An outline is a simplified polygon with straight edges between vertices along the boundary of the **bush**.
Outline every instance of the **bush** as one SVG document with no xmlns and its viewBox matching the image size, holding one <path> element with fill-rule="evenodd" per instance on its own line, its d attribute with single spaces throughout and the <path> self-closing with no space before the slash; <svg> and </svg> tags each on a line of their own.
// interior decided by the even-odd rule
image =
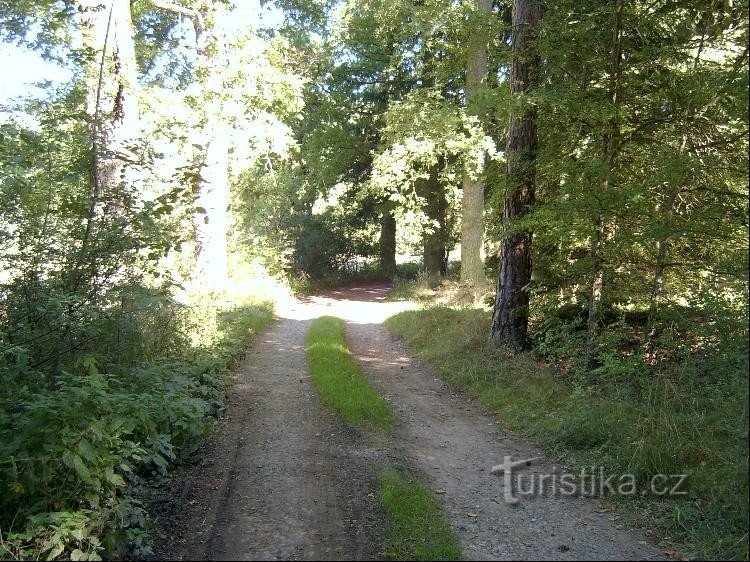
<svg viewBox="0 0 750 562">
<path fill-rule="evenodd" d="M 140 324 L 139 337 L 133 340 L 124 364 L 104 363 L 99 357 L 112 357 L 111 353 L 80 355 L 58 374 L 29 367 L 27 350 L 20 348 L 0 357 L 0 513 L 0 526 L 4 531 L 0 557 L 22 559 L 44 557 L 50 560 L 62 555 L 75 559 L 98 559 L 102 549 L 115 556 L 148 553 L 144 534 L 148 516 L 138 498 L 141 489 L 151 478 L 161 476 L 211 428 L 211 418 L 223 409 L 225 373 L 249 337 L 272 319 L 271 306 L 262 303 L 224 309 L 209 302 L 198 310 L 172 307 L 174 333 L 170 335 L 153 330 L 161 325 L 152 319 Z M 177 340 L 183 344 L 179 352 L 172 347 Z M 155 341 L 170 341 L 170 345 L 156 345 Z M 159 348 L 168 355 L 155 357 Z M 204 333 L 195 332 L 200 325 Z"/>
</svg>

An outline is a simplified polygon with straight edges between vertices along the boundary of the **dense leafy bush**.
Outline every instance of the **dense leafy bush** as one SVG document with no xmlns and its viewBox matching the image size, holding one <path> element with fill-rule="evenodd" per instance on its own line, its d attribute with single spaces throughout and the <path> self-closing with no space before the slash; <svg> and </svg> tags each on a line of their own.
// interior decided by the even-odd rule
<svg viewBox="0 0 750 562">
<path fill-rule="evenodd" d="M 196 319 L 196 310 L 176 308 L 172 303 L 172 314 L 176 319 L 172 334 L 164 334 L 155 316 L 133 328 L 140 335 L 125 364 L 102 364 L 96 354 L 81 355 L 55 375 L 30 367 L 28 351 L 16 347 L 14 352 L 0 356 L 0 487 L 0 526 L 4 531 L 0 554 L 4 558 L 54 558 L 62 554 L 78 559 L 96 559 L 104 548 L 111 554 L 125 555 L 129 547 L 143 554 L 147 547 L 142 534 L 148 520 L 137 492 L 151 476 L 165 474 L 181 453 L 189 451 L 211 426 L 210 417 L 218 414 L 223 407 L 225 372 L 250 335 L 261 328 L 273 317 L 268 304 L 250 304 L 244 307 L 223 309 L 217 305 L 203 304 Z M 203 325 L 203 333 L 189 333 L 192 323 Z M 168 337 L 173 345 L 179 342 L 179 350 L 162 342 Z M 198 343 L 188 344 L 191 334 Z"/>
</svg>

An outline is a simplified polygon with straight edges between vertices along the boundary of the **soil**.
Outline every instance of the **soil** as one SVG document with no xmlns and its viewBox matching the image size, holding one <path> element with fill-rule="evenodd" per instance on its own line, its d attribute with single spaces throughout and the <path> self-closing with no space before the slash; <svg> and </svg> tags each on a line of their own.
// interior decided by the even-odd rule
<svg viewBox="0 0 750 562">
<path fill-rule="evenodd" d="M 510 454 L 514 460 L 543 457 L 517 470 L 529 475 L 559 473 L 561 467 L 549 461 L 534 445 L 507 434 L 493 416 L 450 388 L 382 326 L 382 320 L 415 304 L 385 301 L 389 288 L 379 284 L 354 284 L 291 304 L 279 311 L 280 321 L 255 339 L 230 387 L 227 413 L 223 425 L 197 454 L 201 461 L 186 468 L 159 496 L 150 509 L 156 525 L 165 538 L 154 549 L 159 559 L 258 560 L 297 559 L 336 560 L 381 559 L 386 524 L 378 502 L 376 470 L 394 466 L 418 476 L 438 494 L 468 559 L 544 559 L 577 560 L 667 559 L 662 550 L 647 541 L 642 531 L 624 529 L 615 513 L 603 508 L 595 498 L 562 496 L 546 492 L 522 497 L 515 504 L 504 502 L 503 477 L 491 474 L 491 468 Z M 345 426 L 320 401 L 307 372 L 305 336 L 312 319 L 327 313 L 345 319 L 348 345 L 372 385 L 393 406 L 399 420 L 393 434 L 385 438 Z"/>
</svg>

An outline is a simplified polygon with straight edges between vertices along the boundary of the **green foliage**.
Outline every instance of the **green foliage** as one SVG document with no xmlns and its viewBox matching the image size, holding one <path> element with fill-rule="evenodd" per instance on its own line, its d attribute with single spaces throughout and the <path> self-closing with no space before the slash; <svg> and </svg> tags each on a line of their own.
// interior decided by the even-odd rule
<svg viewBox="0 0 750 562">
<path fill-rule="evenodd" d="M 169 276 L 158 278 L 156 263 L 182 236 L 174 228 L 173 206 L 182 203 L 182 185 L 151 201 L 137 201 L 115 213 L 94 217 L 89 179 L 89 132 L 82 112 L 82 91 L 77 88 L 58 99 L 28 107 L 28 117 L 5 122 L 0 128 L 0 188 L 0 246 L 0 382 L 0 528 L 4 529 L 0 557 L 95 559 L 105 552 L 112 556 L 147 552 L 146 513 L 137 497 L 150 478 L 161 475 L 211 427 L 210 419 L 223 409 L 225 372 L 250 335 L 273 318 L 267 304 L 255 303 L 235 309 L 205 298 L 201 307 L 188 307 L 175 301 L 176 288 Z"/>
<path fill-rule="evenodd" d="M 316 319 L 309 330 L 307 338 L 307 352 L 312 378 L 324 402 L 338 413 L 347 424 L 354 425 L 366 424 L 390 430 L 395 420 L 393 412 L 390 407 L 368 384 L 350 353 L 346 344 L 343 333 L 343 321 L 337 318 L 327 316 Z"/>
<path fill-rule="evenodd" d="M 418 481 L 393 470 L 379 473 L 380 491 L 380 499 L 388 520 L 389 533 L 385 550 L 386 557 L 390 560 L 462 560 L 462 553 L 458 541 L 442 511 L 442 507 L 439 501 L 428 488 Z"/>
<path fill-rule="evenodd" d="M 404 202 L 417 194 L 413 194 L 415 180 L 424 176 L 426 169 L 442 160 L 448 163 L 441 172 L 441 179 L 445 184 L 457 186 L 465 172 L 475 178 L 482 174 L 485 157 L 496 157 L 495 142 L 484 133 L 476 118 L 468 116 L 450 100 L 434 90 L 418 90 L 409 93 L 404 100 L 392 103 L 385 116 L 386 124 L 382 133 L 387 146 L 375 158 L 371 188 L 386 193 L 393 201 Z"/>
<path fill-rule="evenodd" d="M 137 496 L 140 488 L 156 475 L 164 475 L 179 457 L 193 450 L 197 442 L 211 427 L 210 419 L 223 410 L 225 373 L 249 338 L 273 318 L 267 303 L 228 309 L 206 303 L 199 309 L 174 311 L 181 319 L 172 336 L 180 342 L 179 351 L 171 346 L 163 347 L 164 326 L 140 324 L 141 339 L 155 339 L 147 348 L 164 354 L 147 359 L 132 349 L 138 360 L 134 366 L 110 364 L 106 370 L 99 370 L 103 356 L 82 355 L 50 382 L 48 373 L 30 368 L 21 351 L 5 355 L 0 366 L 2 415 L 0 419 L 0 482 L 0 524 L 6 531 L 3 544 L 5 557 L 28 558 L 43 555 L 47 558 L 86 556 L 93 560 L 105 547 L 124 556 L 130 548 L 148 549 L 139 533 L 147 526 L 147 515 Z M 189 346 L 188 335 L 207 344 Z M 203 334 L 190 333 L 192 325 L 201 326 Z"/>
<path fill-rule="evenodd" d="M 441 245 L 452 245 L 460 224 L 459 183 L 466 173 L 487 183 L 488 240 L 496 241 L 517 230 L 533 230 L 532 337 L 536 351 L 557 370 L 541 370 L 531 358 L 488 349 L 476 326 L 488 320 L 482 312 L 431 311 L 403 317 L 430 328 L 413 335 L 415 344 L 500 412 L 506 422 L 582 463 L 595 456 L 646 478 L 656 470 L 691 470 L 691 503 L 647 504 L 645 509 L 711 555 L 747 558 L 740 520 L 747 517 L 746 485 L 730 486 L 747 474 L 747 414 L 735 397 L 747 395 L 748 273 L 747 2 L 666 1 L 625 3 L 618 17 L 611 2 L 562 0 L 546 8 L 537 44 L 542 63 L 528 96 L 509 95 L 510 4 L 496 1 L 488 17 L 480 17 L 470 2 L 284 0 L 285 21 L 279 30 L 256 31 L 251 26 L 223 25 L 247 6 L 217 0 L 195 0 L 182 5 L 200 10 L 208 27 L 203 52 L 195 52 L 188 19 L 144 2 L 132 3 L 143 137 L 121 148 L 125 175 L 101 195 L 92 186 L 92 124 L 92 99 L 98 89 L 115 92 L 108 56 L 102 84 L 95 84 L 100 60 L 80 27 L 91 14 L 67 1 L 0 2 L 0 39 L 29 45 L 80 70 L 67 89 L 3 115 L 0 125 L 0 339 L 2 486 L 0 520 L 7 557 L 95 557 L 102 548 L 116 554 L 120 542 L 143 548 L 142 510 L 133 491 L 151 474 L 159 474 L 206 429 L 205 417 L 222 409 L 221 375 L 247 335 L 271 319 L 265 306 L 231 309 L 215 295 L 189 307 L 181 303 L 197 298 L 181 288 L 193 278 L 193 219 L 215 220 L 193 200 L 204 175 L 206 147 L 222 135 L 231 149 L 230 246 L 237 263 L 262 261 L 273 274 L 287 274 L 296 288 L 309 289 L 350 276 L 377 277 L 378 232 L 386 212 L 396 217 L 399 253 L 412 254 L 439 228 Z M 505 173 L 501 155 L 509 109 L 534 106 L 537 118 L 536 204 L 520 222 L 503 221 Z M 464 88 L 467 51 L 480 30 L 489 36 L 487 87 L 468 112 Z M 584 362 L 589 301 L 599 273 L 603 281 L 602 314 L 595 325 L 595 364 Z M 356 372 L 339 331 L 326 324 L 328 372 L 342 359 L 348 377 Z M 112 108 L 99 108 L 100 130 L 116 127 Z M 447 208 L 427 215 L 429 204 L 446 194 Z M 349 396 L 346 384 L 332 394 Z M 546 404 L 539 416 L 531 407 Z"/>
<path fill-rule="evenodd" d="M 610 354 L 599 371 L 588 377 L 574 376 L 568 371 L 555 370 L 530 354 L 517 354 L 491 347 L 487 342 L 488 313 L 482 310 L 435 307 L 424 310 L 403 312 L 387 320 L 386 325 L 429 361 L 448 382 L 473 394 L 497 415 L 506 427 L 521 436 L 533 438 L 572 467 L 603 466 L 610 473 L 632 473 L 643 483 L 656 474 L 687 474 L 687 497 L 624 500 L 626 513 L 692 545 L 699 556 L 742 559 L 747 556 L 748 480 L 747 341 L 735 341 L 734 346 L 703 354 L 687 353 L 678 361 L 665 361 L 658 369 L 632 356 L 626 360 Z M 561 369 L 572 357 L 578 344 L 568 342 L 563 330 L 554 336 L 567 347 L 558 355 Z M 556 347 L 552 339 L 546 345 Z"/>
</svg>

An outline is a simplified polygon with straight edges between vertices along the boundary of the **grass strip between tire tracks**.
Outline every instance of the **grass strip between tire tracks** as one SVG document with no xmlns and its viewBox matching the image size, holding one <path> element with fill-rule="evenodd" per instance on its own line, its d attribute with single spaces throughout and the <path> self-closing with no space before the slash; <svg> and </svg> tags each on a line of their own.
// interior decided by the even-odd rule
<svg viewBox="0 0 750 562">
<path fill-rule="evenodd" d="M 389 531 L 385 552 L 386 558 L 394 560 L 462 560 L 461 549 L 448 521 L 442 513 L 441 503 L 425 485 L 394 470 L 379 473 L 380 498 L 389 522 Z"/>
<path fill-rule="evenodd" d="M 348 425 L 360 425 L 364 424 L 388 430 L 393 427 L 395 420 L 394 414 L 389 404 L 379 396 L 362 375 L 360 368 L 352 357 L 343 335 L 343 323 L 341 319 L 329 316 L 324 316 L 314 320 L 307 336 L 307 351 L 312 379 L 324 402 L 339 414 Z"/>
<path fill-rule="evenodd" d="M 391 407 L 369 384 L 349 351 L 343 332 L 344 323 L 341 319 L 329 316 L 324 316 L 314 320 L 307 336 L 307 353 L 313 381 L 324 403 L 336 411 L 348 425 L 369 425 L 380 429 L 391 430 L 395 422 L 395 416 Z M 425 485 L 394 470 L 381 470 L 378 475 L 380 501 L 388 520 L 388 536 L 385 547 L 385 553 L 388 559 L 403 560 L 456 560 L 462 557 L 459 543 L 442 511 L 441 503 Z"/>
</svg>

